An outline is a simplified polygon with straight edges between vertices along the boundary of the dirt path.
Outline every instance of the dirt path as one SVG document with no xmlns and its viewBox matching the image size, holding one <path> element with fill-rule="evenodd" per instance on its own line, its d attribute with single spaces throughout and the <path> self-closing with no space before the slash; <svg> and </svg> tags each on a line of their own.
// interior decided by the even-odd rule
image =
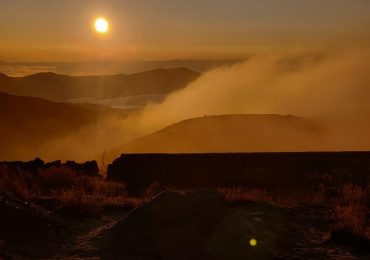
<svg viewBox="0 0 370 260">
<path fill-rule="evenodd" d="M 98 251 L 99 247 L 95 244 L 94 240 L 101 234 L 115 225 L 119 221 L 128 213 L 124 212 L 122 213 L 111 213 L 104 216 L 97 220 L 90 220 L 86 222 L 78 224 L 73 228 L 72 234 L 68 235 L 64 240 L 66 240 L 62 247 L 61 253 L 60 253 L 51 259 L 71 259 L 75 260 L 82 259 L 100 259 L 98 256 Z"/>
</svg>

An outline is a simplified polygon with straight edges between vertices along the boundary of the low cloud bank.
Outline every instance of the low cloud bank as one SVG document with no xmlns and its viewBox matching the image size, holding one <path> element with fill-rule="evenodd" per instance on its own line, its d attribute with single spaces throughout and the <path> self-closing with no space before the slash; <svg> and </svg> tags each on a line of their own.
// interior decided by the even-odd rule
<svg viewBox="0 0 370 260">
<path fill-rule="evenodd" d="M 237 64 L 233 66 L 216 69 L 205 74 L 186 88 L 171 95 L 161 104 L 149 106 L 137 120 L 140 125 L 145 128 L 158 128 L 184 119 L 213 114 L 253 113 L 262 114 L 266 113 L 287 114 L 302 116 L 339 115 L 345 113 L 370 110 L 370 53 L 366 50 L 361 51 L 349 51 L 341 53 L 321 54 L 270 55 L 253 57 L 246 62 Z"/>
<path fill-rule="evenodd" d="M 349 50 L 339 52 L 308 52 L 262 55 L 251 56 L 248 60 L 234 65 L 221 67 L 207 72 L 185 88 L 166 97 L 162 103 L 149 105 L 140 112 L 133 114 L 126 119 L 108 118 L 101 119 L 96 125 L 84 128 L 71 135 L 52 140 L 38 150 L 42 151 L 38 155 L 47 159 L 76 159 L 85 160 L 112 148 L 117 147 L 131 140 L 158 130 L 162 128 L 185 119 L 208 115 L 231 114 L 289 114 L 299 116 L 319 118 L 332 137 L 328 142 L 335 142 L 339 140 L 347 140 L 343 147 L 356 149 L 358 141 L 365 140 L 370 126 L 368 122 L 370 107 L 370 50 Z"/>
</svg>

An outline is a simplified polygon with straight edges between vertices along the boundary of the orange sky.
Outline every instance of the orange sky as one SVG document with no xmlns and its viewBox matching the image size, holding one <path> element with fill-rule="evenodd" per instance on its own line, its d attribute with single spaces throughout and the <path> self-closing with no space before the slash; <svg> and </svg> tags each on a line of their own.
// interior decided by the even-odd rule
<svg viewBox="0 0 370 260">
<path fill-rule="evenodd" d="M 0 60 L 9 61 L 71 61 L 115 59 L 197 59 L 210 58 L 214 59 L 239 58 L 257 50 L 267 51 L 276 48 L 289 48 L 303 46 L 325 46 L 332 47 L 368 45 L 370 41 L 370 0 L 327 0 L 323 1 L 315 0 L 256 0 L 252 1 L 238 0 L 205 0 L 201 1 L 191 0 L 186 1 L 174 0 L 151 1 L 139 0 L 134 1 L 124 0 L 66 0 L 60 1 L 38 0 L 13 0 L 2 2 L 0 10 Z M 100 15 L 107 17 L 111 24 L 111 32 L 105 36 L 97 35 L 92 29 L 93 19 Z"/>
</svg>

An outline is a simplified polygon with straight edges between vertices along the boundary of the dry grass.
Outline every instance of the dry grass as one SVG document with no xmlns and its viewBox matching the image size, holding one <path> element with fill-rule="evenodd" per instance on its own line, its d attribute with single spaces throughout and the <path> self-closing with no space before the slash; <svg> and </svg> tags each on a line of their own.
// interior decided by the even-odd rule
<svg viewBox="0 0 370 260">
<path fill-rule="evenodd" d="M 96 215 L 107 209 L 117 209 L 127 207 L 136 207 L 147 201 L 161 190 L 175 187 L 162 187 L 157 183 L 150 185 L 141 198 L 128 197 L 124 184 L 112 181 L 108 181 L 101 177 L 94 177 L 77 174 L 68 168 L 62 167 L 53 167 L 34 173 L 12 169 L 2 166 L 0 170 L 0 191 L 10 193 L 24 200 L 36 202 L 58 212 L 68 214 L 89 215 Z M 286 207 L 294 207 L 301 204 L 309 204 L 328 208 L 326 217 L 335 223 L 334 228 L 351 230 L 355 234 L 370 238 L 369 207 L 370 196 L 368 187 L 363 187 L 350 183 L 346 183 L 339 186 L 327 178 L 324 180 L 320 178 L 316 191 L 299 197 L 295 194 L 272 193 L 262 189 L 250 189 L 243 187 L 221 188 L 217 190 L 225 196 L 226 201 L 230 202 L 251 201 L 262 201 Z"/>
<path fill-rule="evenodd" d="M 339 189 L 339 195 L 332 199 L 332 218 L 336 220 L 337 223 L 336 228 L 341 229 L 346 229 L 351 230 L 355 234 L 363 236 L 370 239 L 369 207 L 368 203 L 369 197 L 369 190 L 359 186 L 352 184 L 346 184 Z"/>
<path fill-rule="evenodd" d="M 333 229 L 343 229 L 351 231 L 354 234 L 370 239 L 369 206 L 370 196 L 369 189 L 350 183 L 344 184 L 339 187 L 334 187 L 321 183 L 315 192 L 298 197 L 294 195 L 289 196 L 276 193 L 270 193 L 263 189 L 249 189 L 241 187 L 223 188 L 217 190 L 225 196 L 226 201 L 230 202 L 251 201 L 261 201 L 286 207 L 293 207 L 304 204 L 310 204 L 314 207 L 322 206 L 328 210 L 323 211 L 324 217 L 330 220 L 334 223 Z"/>
<path fill-rule="evenodd" d="M 269 202 L 269 203 L 287 207 L 291 207 L 296 205 L 298 201 L 292 196 L 277 196 L 273 194 L 268 192 L 264 189 L 260 189 L 254 188 L 253 189 L 241 187 L 231 187 L 229 188 L 221 188 L 217 190 L 224 195 L 226 201 L 230 202 L 251 201 L 256 201 Z"/>
<path fill-rule="evenodd" d="M 75 211 L 77 215 L 94 215 L 99 214 L 102 210 L 114 208 L 132 207 L 137 206 L 144 202 L 140 199 L 127 197 L 125 186 L 121 183 L 106 180 L 97 176 L 93 177 L 84 175 L 80 175 L 68 168 L 62 167 L 53 167 L 33 173 L 16 169 L 11 169 L 7 167 L 0 167 L 0 191 L 10 193 L 17 197 L 27 201 L 34 201 L 49 208 L 58 212 L 69 214 Z"/>
</svg>

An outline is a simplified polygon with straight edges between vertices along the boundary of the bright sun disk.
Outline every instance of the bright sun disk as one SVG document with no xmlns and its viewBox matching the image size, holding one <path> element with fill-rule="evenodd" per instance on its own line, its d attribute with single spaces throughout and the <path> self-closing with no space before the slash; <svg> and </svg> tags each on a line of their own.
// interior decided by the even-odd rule
<svg viewBox="0 0 370 260">
<path fill-rule="evenodd" d="M 103 33 L 101 34 L 107 33 L 109 29 L 109 25 L 108 21 L 104 18 L 98 18 L 99 19 L 96 19 L 94 24 L 95 26 L 95 30 L 99 33 Z"/>
</svg>

